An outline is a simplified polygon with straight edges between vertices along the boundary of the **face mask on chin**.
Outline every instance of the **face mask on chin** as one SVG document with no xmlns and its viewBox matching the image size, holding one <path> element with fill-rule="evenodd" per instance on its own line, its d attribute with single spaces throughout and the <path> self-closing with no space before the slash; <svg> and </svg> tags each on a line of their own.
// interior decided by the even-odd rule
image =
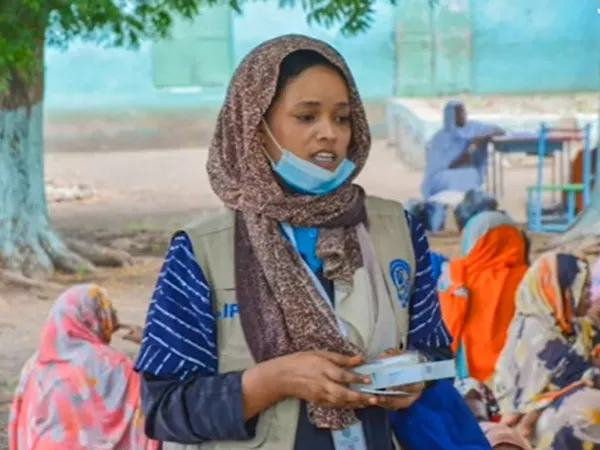
<svg viewBox="0 0 600 450">
<path fill-rule="evenodd" d="M 264 127 L 269 137 L 281 152 L 281 157 L 276 163 L 269 157 L 274 172 L 288 185 L 299 192 L 304 194 L 315 195 L 324 195 L 332 192 L 346 182 L 352 175 L 356 168 L 355 164 L 346 157 L 334 171 L 329 171 L 317 165 L 298 157 L 288 150 L 282 148 L 274 137 L 265 121 L 263 120 Z"/>
</svg>

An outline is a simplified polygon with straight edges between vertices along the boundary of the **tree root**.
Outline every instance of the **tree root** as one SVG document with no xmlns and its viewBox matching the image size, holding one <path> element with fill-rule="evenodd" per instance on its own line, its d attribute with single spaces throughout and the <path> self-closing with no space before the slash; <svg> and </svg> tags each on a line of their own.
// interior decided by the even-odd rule
<svg viewBox="0 0 600 450">
<path fill-rule="evenodd" d="M 38 280 L 26 277 L 16 272 L 0 270 L 0 281 L 12 285 L 29 289 L 37 289 L 44 290 L 49 289 L 58 290 L 62 289 L 62 286 L 56 283 L 50 281 Z"/>
<path fill-rule="evenodd" d="M 0 281 L 15 284 L 29 288 L 35 288 L 50 287 L 45 280 L 56 271 L 68 274 L 90 275 L 96 273 L 98 267 L 118 268 L 132 265 L 133 259 L 131 255 L 125 251 L 109 248 L 75 239 L 62 238 L 50 227 L 46 227 L 39 232 L 32 235 L 20 237 L 12 248 L 12 252 L 3 254 L 0 248 Z"/>
<path fill-rule="evenodd" d="M 66 238 L 65 241 L 69 248 L 96 266 L 116 268 L 132 265 L 133 261 L 132 257 L 128 252 L 121 250 L 104 247 L 93 243 L 86 242 L 76 239 L 70 238 Z"/>
<path fill-rule="evenodd" d="M 87 274 L 95 272 L 96 268 L 94 264 L 89 260 L 68 248 L 65 242 L 57 233 L 52 230 L 48 230 L 42 238 L 41 243 L 43 248 L 53 263 L 54 269 L 59 271 L 72 274 L 77 273 L 83 273 Z"/>
<path fill-rule="evenodd" d="M 0 269 L 9 273 L 8 280 L 18 281 L 9 274 L 15 273 L 31 279 L 46 279 L 57 271 L 73 274 L 94 274 L 97 265 L 108 265 L 112 267 L 126 264 L 130 259 L 117 252 L 102 251 L 96 246 L 72 242 L 72 249 L 55 230 L 49 220 L 44 185 L 43 144 L 43 106 L 41 100 L 43 96 L 43 77 L 32 84 L 18 76 L 14 76 L 6 94 L 0 97 Z"/>
</svg>

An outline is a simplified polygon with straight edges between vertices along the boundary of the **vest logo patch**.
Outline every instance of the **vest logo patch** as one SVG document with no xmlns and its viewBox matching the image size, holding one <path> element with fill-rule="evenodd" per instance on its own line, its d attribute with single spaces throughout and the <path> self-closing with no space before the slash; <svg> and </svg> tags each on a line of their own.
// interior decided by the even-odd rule
<svg viewBox="0 0 600 450">
<path fill-rule="evenodd" d="M 390 262 L 390 277 L 396 289 L 397 297 L 400 302 L 402 308 L 407 308 L 409 303 L 410 293 L 410 265 L 405 261 L 401 259 L 395 259 Z"/>
<path fill-rule="evenodd" d="M 225 303 L 222 310 L 217 311 L 216 314 L 216 318 L 219 319 L 231 319 L 236 317 L 239 313 L 239 305 L 236 303 Z"/>
</svg>

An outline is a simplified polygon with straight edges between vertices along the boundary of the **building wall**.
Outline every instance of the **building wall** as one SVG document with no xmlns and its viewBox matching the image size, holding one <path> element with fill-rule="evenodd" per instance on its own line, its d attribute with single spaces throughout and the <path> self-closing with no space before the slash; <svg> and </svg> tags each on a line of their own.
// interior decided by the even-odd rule
<svg viewBox="0 0 600 450">
<path fill-rule="evenodd" d="M 597 0 L 523 0 L 515 1 L 485 0 L 472 0 L 471 5 L 473 43 L 472 58 L 472 91 L 479 93 L 527 93 L 596 90 L 600 88 L 600 17 L 596 11 L 600 4 Z"/>
<path fill-rule="evenodd" d="M 367 110 L 375 136 L 384 136 L 385 104 L 389 97 L 426 97 L 467 92 L 472 94 L 527 93 L 596 90 L 600 88 L 600 31 L 596 0 L 438 0 L 435 8 L 428 7 L 429 0 L 402 0 L 393 5 L 387 0 L 377 2 L 374 24 L 367 33 L 351 38 L 342 37 L 338 30 L 308 26 L 301 8 L 278 9 L 276 1 L 246 2 L 243 15 L 234 17 L 232 23 L 233 62 L 237 64 L 252 48 L 267 39 L 286 33 L 304 33 L 322 39 L 334 45 L 346 58 L 354 74 L 363 98 L 369 102 Z M 45 144 L 48 151 L 57 150 L 148 148 L 173 148 L 206 145 L 211 139 L 216 111 L 224 97 L 225 87 L 206 88 L 200 92 L 174 92 L 157 89 L 153 84 L 153 48 L 148 42 L 137 51 L 102 48 L 92 44 L 74 43 L 66 52 L 49 48 L 46 54 Z M 208 59 L 199 54 L 194 56 L 201 61 Z"/>
<path fill-rule="evenodd" d="M 600 89 L 600 18 L 597 12 L 598 0 L 522 0 L 516 1 L 494 0 L 439 0 L 435 8 L 430 8 L 425 0 L 404 0 L 398 3 L 396 45 L 397 51 L 396 96 L 434 96 L 466 92 L 474 94 L 528 94 L 550 92 L 572 92 Z"/>
<path fill-rule="evenodd" d="M 384 100 L 390 96 L 428 96 L 470 92 L 474 94 L 505 93 L 526 93 L 594 90 L 600 88 L 600 18 L 597 13 L 597 0 L 439 0 L 437 6 L 430 10 L 427 0 L 404 0 L 395 6 L 383 0 L 378 3 L 374 24 L 366 34 L 351 38 L 343 38 L 338 31 L 309 26 L 300 8 L 278 9 L 277 2 L 247 3 L 244 15 L 233 18 L 234 58 L 237 63 L 255 46 L 266 39 L 290 32 L 303 33 L 329 41 L 346 57 L 354 73 L 363 97 L 368 100 Z M 155 89 L 152 80 L 151 45 L 146 43 L 138 52 L 116 49 L 104 49 L 91 44 L 74 44 L 67 52 L 48 48 L 46 111 L 55 111 L 138 108 L 179 109 L 218 105 L 223 100 L 224 89 L 207 89 L 200 93 L 173 94 Z"/>
<path fill-rule="evenodd" d="M 198 93 L 184 93 L 176 94 L 155 89 L 152 80 L 151 44 L 146 44 L 137 52 L 119 49 L 104 49 L 91 44 L 77 43 L 65 52 L 50 48 L 47 52 L 47 68 L 46 113 L 62 113 L 99 110 L 112 111 L 157 109 L 161 110 L 211 108 L 218 106 L 224 97 L 224 88 L 211 88 Z M 394 22 L 394 7 L 387 0 L 378 3 L 374 25 L 366 34 L 353 38 L 343 38 L 336 29 L 328 30 L 307 25 L 301 8 L 277 9 L 278 1 L 248 3 L 244 7 L 244 15 L 233 18 L 234 58 L 237 63 L 254 47 L 265 40 L 282 34 L 301 33 L 320 38 L 334 45 L 346 58 L 356 78 L 363 97 L 368 100 L 384 100 L 393 94 L 393 68 L 395 51 L 393 38 Z"/>
</svg>

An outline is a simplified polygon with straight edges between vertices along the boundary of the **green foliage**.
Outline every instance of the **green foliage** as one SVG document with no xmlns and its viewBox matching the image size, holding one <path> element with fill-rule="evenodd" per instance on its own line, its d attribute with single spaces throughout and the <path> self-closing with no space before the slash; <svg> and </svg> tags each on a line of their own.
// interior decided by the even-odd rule
<svg viewBox="0 0 600 450">
<path fill-rule="evenodd" d="M 349 36 L 357 35 L 369 29 L 373 21 L 375 0 L 300 0 L 300 2 L 293 0 L 279 0 L 280 7 L 293 6 L 297 3 L 301 4 L 303 9 L 307 14 L 307 20 L 309 24 L 315 24 L 329 28 L 339 24 L 342 34 Z M 396 4 L 396 0 L 389 0 L 391 4 Z"/>
<path fill-rule="evenodd" d="M 0 0 L 0 93 L 7 89 L 10 78 L 16 74 L 27 79 L 36 76 L 43 68 L 40 64 L 44 41 L 50 45 L 66 48 L 73 40 L 92 41 L 101 45 L 135 48 L 145 39 L 160 39 L 168 36 L 175 15 L 191 18 L 197 15 L 200 9 L 218 4 L 221 0 Z M 281 7 L 292 6 L 299 1 L 307 15 L 308 22 L 327 27 L 340 25 L 342 33 L 353 36 L 369 28 L 373 20 L 373 7 L 376 0 L 278 0 Z M 243 0 L 224 0 L 236 11 L 240 13 Z"/>
</svg>

